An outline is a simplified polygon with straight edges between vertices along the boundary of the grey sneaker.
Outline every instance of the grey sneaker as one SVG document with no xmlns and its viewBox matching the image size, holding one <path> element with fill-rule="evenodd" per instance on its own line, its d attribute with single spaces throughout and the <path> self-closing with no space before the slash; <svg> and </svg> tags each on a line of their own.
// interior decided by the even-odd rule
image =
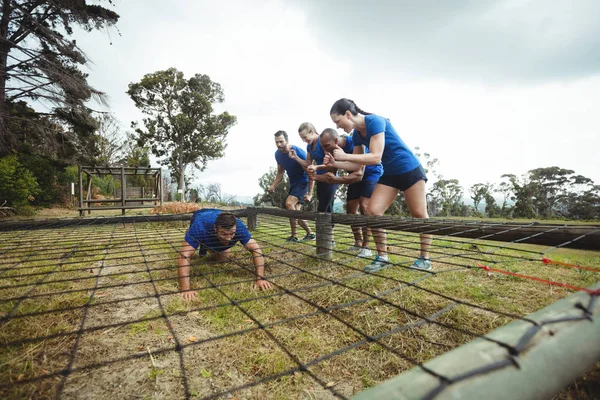
<svg viewBox="0 0 600 400">
<path fill-rule="evenodd" d="M 370 265 L 366 266 L 364 270 L 367 272 L 374 272 L 388 267 L 394 265 L 390 262 L 388 257 L 384 258 L 378 255 L 377 255 Z"/>
<path fill-rule="evenodd" d="M 363 247 L 357 246 L 356 244 L 352 246 L 347 249 L 348 252 L 355 252 L 355 251 L 357 252 L 363 249 L 361 248 Z"/>
<path fill-rule="evenodd" d="M 357 257 L 362 258 L 371 258 L 372 256 L 372 251 L 368 248 L 361 248 L 360 252 L 358 253 Z"/>
<path fill-rule="evenodd" d="M 294 236 L 291 236 L 286 239 L 286 242 L 297 243 L 299 242 L 298 238 Z"/>
<path fill-rule="evenodd" d="M 420 256 L 414 263 L 410 268 L 413 269 L 428 271 L 432 270 L 432 268 L 431 261 Z"/>
<path fill-rule="evenodd" d="M 302 239 L 302 241 L 315 240 L 316 238 L 316 234 L 312 233 L 308 234 Z"/>
</svg>

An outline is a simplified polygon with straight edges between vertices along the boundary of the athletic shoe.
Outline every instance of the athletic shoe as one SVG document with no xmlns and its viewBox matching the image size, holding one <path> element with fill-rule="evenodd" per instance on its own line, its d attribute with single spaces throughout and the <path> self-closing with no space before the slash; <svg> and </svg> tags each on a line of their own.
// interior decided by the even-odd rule
<svg viewBox="0 0 600 400">
<path fill-rule="evenodd" d="M 334 241 L 333 240 L 331 245 L 333 249 L 333 247 L 336 247 L 336 242 Z"/>
<path fill-rule="evenodd" d="M 312 233 L 308 234 L 302 239 L 302 241 L 315 240 L 316 238 L 316 234 Z"/>
<path fill-rule="evenodd" d="M 364 270 L 367 272 L 375 272 L 382 269 L 386 268 L 392 265 L 387 256 L 383 257 L 377 255 L 370 265 L 366 266 Z"/>
<path fill-rule="evenodd" d="M 420 256 L 414 263 L 410 268 L 415 269 L 427 271 L 433 270 L 432 269 L 431 261 Z"/>
<path fill-rule="evenodd" d="M 360 252 L 358 253 L 357 257 L 362 258 L 371 258 L 372 256 L 372 251 L 368 248 L 361 248 Z"/>
<path fill-rule="evenodd" d="M 294 236 L 291 236 L 286 239 L 286 242 L 297 243 L 299 242 L 299 239 L 298 238 Z"/>
<path fill-rule="evenodd" d="M 362 250 L 362 247 L 355 245 L 354 245 L 350 247 L 345 251 L 351 252 L 355 252 L 355 251 L 357 252 Z"/>
</svg>

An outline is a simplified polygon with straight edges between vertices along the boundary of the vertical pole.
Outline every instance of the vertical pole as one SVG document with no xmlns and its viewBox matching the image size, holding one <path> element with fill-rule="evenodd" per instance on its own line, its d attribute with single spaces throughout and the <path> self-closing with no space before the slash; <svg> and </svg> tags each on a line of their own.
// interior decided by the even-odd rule
<svg viewBox="0 0 600 400">
<path fill-rule="evenodd" d="M 253 231 L 257 229 L 258 224 L 257 219 L 257 213 L 256 208 L 252 207 L 251 207 L 246 210 L 248 210 L 247 221 L 249 231 Z"/>
<path fill-rule="evenodd" d="M 145 186 L 142 186 L 141 191 L 141 195 L 142 199 L 145 198 Z M 144 201 L 142 200 L 141 204 L 144 205 Z"/>
<path fill-rule="evenodd" d="M 329 213 L 317 213 L 316 218 L 316 255 L 321 258 L 328 260 L 332 259 L 332 248 L 333 234 L 332 215 Z"/>
<path fill-rule="evenodd" d="M 79 193 L 79 213 L 80 217 L 84 217 L 83 202 L 83 183 L 82 172 L 82 168 L 79 164 L 78 169 L 78 173 Z"/>
<path fill-rule="evenodd" d="M 163 204 L 163 189 L 164 191 L 163 185 L 162 172 L 162 168 L 160 168 L 159 171 L 159 176 L 158 189 L 160 201 L 160 204 L 158 205 L 162 206 Z"/>
<path fill-rule="evenodd" d="M 121 170 L 121 191 L 122 215 L 125 215 L 126 199 L 126 184 L 125 169 L 122 165 Z"/>
<path fill-rule="evenodd" d="M 91 174 L 86 172 L 87 184 L 87 192 L 86 199 L 87 201 L 88 215 L 91 215 L 91 211 L 90 207 L 91 207 L 89 200 L 91 200 L 91 194 L 92 178 Z"/>
</svg>

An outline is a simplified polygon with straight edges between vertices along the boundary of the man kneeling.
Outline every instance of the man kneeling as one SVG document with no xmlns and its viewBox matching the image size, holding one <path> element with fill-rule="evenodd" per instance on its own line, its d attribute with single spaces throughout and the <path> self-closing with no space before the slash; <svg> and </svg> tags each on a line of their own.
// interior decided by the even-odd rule
<svg viewBox="0 0 600 400">
<path fill-rule="evenodd" d="M 265 290 L 272 289 L 272 284 L 264 279 L 264 259 L 260 247 L 252 237 L 244 223 L 231 213 L 216 209 L 201 209 L 193 214 L 191 222 L 178 257 L 178 273 L 181 296 L 186 300 L 191 300 L 197 295 L 196 291 L 190 290 L 190 259 L 198 248 L 199 255 L 204 256 L 209 252 L 220 262 L 227 261 L 231 255 L 230 249 L 239 241 L 252 255 L 256 273 L 255 289 L 259 288 Z"/>
</svg>

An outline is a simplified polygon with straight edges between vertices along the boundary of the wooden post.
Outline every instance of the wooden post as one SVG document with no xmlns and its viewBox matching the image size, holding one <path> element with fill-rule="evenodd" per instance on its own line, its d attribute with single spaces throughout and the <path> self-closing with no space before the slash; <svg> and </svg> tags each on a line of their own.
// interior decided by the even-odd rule
<svg viewBox="0 0 600 400">
<path fill-rule="evenodd" d="M 158 191 L 160 199 L 160 206 L 164 205 L 163 204 L 163 187 L 162 172 L 162 168 L 159 169 L 159 174 Z"/>
<path fill-rule="evenodd" d="M 316 220 L 316 255 L 321 258 L 328 260 L 332 259 L 332 246 L 333 236 L 332 215 L 329 213 L 317 213 Z"/>
<path fill-rule="evenodd" d="M 80 217 L 84 217 L 83 202 L 83 183 L 82 172 L 82 168 L 79 164 L 78 169 L 78 173 L 79 193 L 79 213 Z"/>
<path fill-rule="evenodd" d="M 92 214 L 91 213 L 90 204 L 89 200 L 91 200 L 91 195 L 92 177 L 90 173 L 86 172 L 87 182 L 87 191 L 86 200 L 88 200 L 87 205 L 88 211 L 88 215 Z"/>
<path fill-rule="evenodd" d="M 121 191 L 122 215 L 125 215 L 126 199 L 126 182 L 125 169 L 122 165 L 121 170 Z"/>
<path fill-rule="evenodd" d="M 257 219 L 257 213 L 256 208 L 252 207 L 251 207 L 249 208 L 248 209 L 247 222 L 249 231 L 253 231 L 257 229 L 258 224 Z"/>
</svg>

